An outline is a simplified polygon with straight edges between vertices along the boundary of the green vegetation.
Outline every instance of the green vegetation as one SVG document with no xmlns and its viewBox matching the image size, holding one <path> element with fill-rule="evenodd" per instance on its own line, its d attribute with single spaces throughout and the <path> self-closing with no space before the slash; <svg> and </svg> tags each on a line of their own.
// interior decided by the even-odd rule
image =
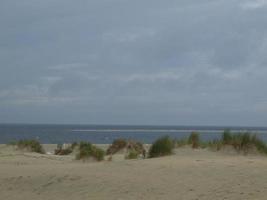
<svg viewBox="0 0 267 200">
<path fill-rule="evenodd" d="M 106 152 L 107 155 L 110 155 L 114 154 L 123 149 L 126 148 L 127 144 L 127 140 L 123 139 L 119 138 L 121 139 L 118 139 L 114 140 L 112 144 L 109 147 Z"/>
<path fill-rule="evenodd" d="M 200 145 L 200 141 L 199 134 L 195 132 L 192 132 L 189 137 L 188 140 L 188 144 L 192 145 L 192 148 L 198 148 Z"/>
<path fill-rule="evenodd" d="M 152 145 L 149 150 L 149 156 L 150 158 L 164 156 L 172 154 L 173 152 L 174 145 L 173 140 L 170 139 L 169 136 L 165 136 L 156 140 Z"/>
<path fill-rule="evenodd" d="M 229 144 L 231 144 L 232 138 L 233 140 L 231 133 L 229 129 L 225 129 L 227 130 L 224 130 L 222 137 L 222 141 L 224 145 Z"/>
<path fill-rule="evenodd" d="M 201 141 L 198 133 L 194 132 L 192 132 L 188 138 L 189 139 L 182 139 L 176 140 L 175 145 L 176 143 L 176 147 L 182 147 L 188 145 L 192 146 L 192 148 L 207 148 L 218 151 L 222 149 L 227 146 L 232 146 L 234 150 L 238 152 L 242 152 L 246 154 L 254 150 L 256 150 L 261 153 L 267 154 L 267 145 L 260 139 L 254 134 L 247 132 L 231 133 L 231 131 L 227 129 L 223 133 L 220 139 L 212 140 L 214 141 L 203 142 Z"/>
<path fill-rule="evenodd" d="M 79 145 L 79 150 L 77 156 L 76 154 L 76 159 L 80 160 L 81 159 L 86 160 L 84 159 L 92 158 L 98 161 L 100 161 L 104 159 L 105 153 L 103 150 L 88 142 L 81 142 Z"/>
<path fill-rule="evenodd" d="M 182 138 L 183 139 L 179 139 L 175 141 L 177 149 L 179 147 L 182 147 L 188 145 L 188 139 Z"/>
<path fill-rule="evenodd" d="M 193 148 L 197 148 L 202 147 L 200 148 L 205 148 L 209 145 L 208 144 L 207 142 L 202 142 L 200 139 L 200 137 L 198 133 L 196 132 L 192 132 L 189 136 L 188 138 L 184 138 L 176 140 L 175 141 L 176 146 L 177 148 L 189 145 Z"/>
<path fill-rule="evenodd" d="M 207 147 L 213 150 L 214 150 L 218 151 L 222 149 L 223 145 L 222 141 L 220 140 L 215 139 L 215 140 L 208 142 L 208 143 Z"/>
<path fill-rule="evenodd" d="M 249 132 L 241 132 L 233 134 L 228 130 L 225 130 L 222 135 L 222 136 L 221 140 L 215 140 L 209 143 L 209 147 L 214 148 L 212 149 L 216 148 L 216 150 L 220 150 L 225 146 L 231 146 L 238 152 L 242 152 L 245 154 L 246 154 L 252 150 L 255 149 L 259 152 L 262 153 L 267 154 L 267 145 L 260 139 L 254 134 L 252 134 Z"/>
<path fill-rule="evenodd" d="M 231 138 L 231 139 L 228 143 L 228 145 L 230 145 L 234 147 L 238 152 L 243 151 L 244 153 L 248 153 L 250 149 L 256 148 L 260 153 L 264 153 L 267 154 L 267 147 L 265 143 L 255 135 L 250 134 L 252 133 L 247 132 L 241 133 L 243 132 L 236 134 L 232 135 L 231 133 L 229 134 Z"/>
<path fill-rule="evenodd" d="M 63 148 L 63 145 L 59 144 L 57 145 L 57 149 L 55 149 L 54 154 L 57 155 L 67 155 L 71 154 L 74 150 L 77 145 L 78 147 L 78 143 L 77 142 L 73 142 L 71 145 L 66 148 Z"/>
<path fill-rule="evenodd" d="M 267 154 L 267 147 L 266 143 L 265 143 L 261 140 L 255 136 L 253 136 L 252 139 L 255 146 L 260 153 Z"/>
<path fill-rule="evenodd" d="M 140 154 L 140 153 L 133 149 L 131 149 L 125 157 L 125 159 L 137 159 Z"/>
<path fill-rule="evenodd" d="M 146 151 L 142 143 L 140 142 L 135 141 L 131 140 L 127 141 L 126 139 L 117 139 L 113 141 L 113 142 L 108 148 L 106 152 L 107 155 L 112 155 L 124 149 L 124 150 L 128 152 L 126 153 L 125 158 L 130 159 L 138 158 L 138 157 L 141 153 L 144 159 L 146 156 Z"/>
<path fill-rule="evenodd" d="M 142 154 L 143 156 L 144 157 L 145 157 L 146 151 L 142 143 L 141 142 L 137 142 L 132 140 L 133 141 L 128 141 L 126 147 L 127 147 L 127 151 L 135 151 L 138 155 Z"/>
<path fill-rule="evenodd" d="M 25 149 L 28 151 L 33 152 L 44 154 L 45 152 L 42 146 L 39 141 L 32 139 L 28 139 L 30 140 L 24 139 L 26 140 L 20 140 L 16 142 L 11 143 L 14 144 L 20 149 Z"/>
</svg>

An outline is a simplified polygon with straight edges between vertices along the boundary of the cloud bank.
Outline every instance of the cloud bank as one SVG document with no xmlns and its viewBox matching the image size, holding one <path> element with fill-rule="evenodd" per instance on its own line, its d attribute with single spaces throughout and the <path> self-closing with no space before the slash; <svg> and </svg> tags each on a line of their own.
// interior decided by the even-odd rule
<svg viewBox="0 0 267 200">
<path fill-rule="evenodd" d="M 267 1 L 263 0 L 252 1 L 234 0 L 199 0 L 161 1 L 157 0 L 133 1 L 124 0 L 82 1 L 59 0 L 55 1 L 28 0 L 22 1 L 0 1 L 0 122 L 57 123 L 159 124 L 196 125 L 235 125 L 264 126 L 267 119 L 267 92 L 265 87 L 267 70 L 267 26 L 265 26 L 267 15 Z"/>
</svg>

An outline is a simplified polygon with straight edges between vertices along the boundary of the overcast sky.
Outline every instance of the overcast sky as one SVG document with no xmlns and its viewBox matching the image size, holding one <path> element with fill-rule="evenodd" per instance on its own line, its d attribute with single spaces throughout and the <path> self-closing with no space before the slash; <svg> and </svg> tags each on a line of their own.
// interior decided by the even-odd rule
<svg viewBox="0 0 267 200">
<path fill-rule="evenodd" d="M 207 125 L 230 125 L 267 126 L 267 0 L 75 0 L 0 0 L 0 122 L 27 123 L 78 123 L 101 124 Z"/>
</svg>

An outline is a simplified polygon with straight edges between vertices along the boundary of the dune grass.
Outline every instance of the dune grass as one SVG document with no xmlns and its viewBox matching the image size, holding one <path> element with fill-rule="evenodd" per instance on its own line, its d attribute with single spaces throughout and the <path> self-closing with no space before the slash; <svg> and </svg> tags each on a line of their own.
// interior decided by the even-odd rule
<svg viewBox="0 0 267 200">
<path fill-rule="evenodd" d="M 168 136 L 163 136 L 155 141 L 151 146 L 149 150 L 149 157 L 151 158 L 163 156 L 170 155 L 173 153 L 174 145 L 175 147 L 173 140 Z"/>
<path fill-rule="evenodd" d="M 64 149 L 62 144 L 58 144 L 57 147 L 57 149 L 55 149 L 54 154 L 57 155 L 67 155 L 71 154 L 74 150 L 77 145 L 78 147 L 78 143 L 77 142 L 73 142 L 70 146 L 68 146 L 65 148 Z"/>
<path fill-rule="evenodd" d="M 140 153 L 133 149 L 129 150 L 129 152 L 125 155 L 125 159 L 137 159 L 140 154 Z"/>
<path fill-rule="evenodd" d="M 26 150 L 32 152 L 41 153 L 39 154 L 44 154 L 45 152 L 42 146 L 39 141 L 38 141 L 34 139 L 23 139 L 25 140 L 20 140 L 16 142 L 13 142 L 10 144 L 15 145 L 19 148 L 18 149 Z"/>
<path fill-rule="evenodd" d="M 208 143 L 206 142 L 201 141 L 199 134 L 200 133 L 194 132 L 193 132 L 187 137 L 189 138 L 184 138 L 175 140 L 175 143 L 177 148 L 189 145 L 190 146 L 193 148 L 203 148 L 207 147 Z"/>
<path fill-rule="evenodd" d="M 232 133 L 229 129 L 225 129 L 220 139 L 215 139 L 211 141 L 202 142 L 199 135 L 197 132 L 193 132 L 190 134 L 188 138 L 177 139 L 175 143 L 177 148 L 189 145 L 193 148 L 207 148 L 218 151 L 223 149 L 224 147 L 228 146 L 232 146 L 235 151 L 246 154 L 253 151 L 253 149 L 255 149 L 259 152 L 265 154 L 267 154 L 267 147 L 266 143 L 259 138 L 258 139 L 257 135 L 249 132 L 244 132 Z"/>
<path fill-rule="evenodd" d="M 240 152 L 248 153 L 251 149 L 256 148 L 258 152 L 262 153 L 267 154 L 267 146 L 265 142 L 264 142 L 254 134 L 253 134 L 249 132 L 241 132 L 234 134 L 233 134 L 229 131 L 225 131 L 222 136 L 222 138 L 221 140 L 224 145 L 229 145 L 233 146 L 233 148 L 239 152 L 242 151 Z"/>
<path fill-rule="evenodd" d="M 84 160 L 90 158 L 92 158 L 98 161 L 100 161 L 104 160 L 105 153 L 102 149 L 97 147 L 89 142 L 80 142 L 79 147 L 78 154 L 76 155 L 76 159 L 80 160 L 80 159 Z"/>
<path fill-rule="evenodd" d="M 188 139 L 184 138 L 179 139 L 175 140 L 176 147 L 175 145 L 176 148 L 182 147 L 188 145 Z"/>
<path fill-rule="evenodd" d="M 122 150 L 124 150 L 125 153 L 126 151 L 125 158 L 127 159 L 131 159 L 138 158 L 141 154 L 144 159 L 146 156 L 146 151 L 142 143 L 137 141 L 131 140 L 121 139 L 121 138 L 113 141 L 113 142 L 108 148 L 106 152 L 106 154 L 111 156 L 116 153 Z"/>
<path fill-rule="evenodd" d="M 113 142 L 108 148 L 106 152 L 107 155 L 111 155 L 114 154 L 123 149 L 126 148 L 127 142 L 127 140 L 125 139 L 120 138 L 113 141 Z"/>
<path fill-rule="evenodd" d="M 192 147 L 193 148 L 198 148 L 200 145 L 200 138 L 198 133 L 196 132 L 192 132 L 189 137 L 188 140 L 188 145 L 189 143 Z"/>
</svg>

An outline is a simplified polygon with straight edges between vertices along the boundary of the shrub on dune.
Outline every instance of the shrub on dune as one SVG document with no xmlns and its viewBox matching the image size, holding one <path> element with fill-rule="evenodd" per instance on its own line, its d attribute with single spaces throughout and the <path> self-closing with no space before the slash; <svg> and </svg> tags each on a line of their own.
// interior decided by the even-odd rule
<svg viewBox="0 0 267 200">
<path fill-rule="evenodd" d="M 178 139 L 175 141 L 176 147 L 182 147 L 187 145 L 188 143 L 187 139 L 183 138 L 182 139 Z"/>
<path fill-rule="evenodd" d="M 253 135 L 249 132 L 240 132 L 232 135 L 230 131 L 224 131 L 223 135 L 221 140 L 223 145 L 229 145 L 233 147 L 236 151 L 240 152 L 240 151 L 245 153 L 246 154 L 251 150 L 254 148 L 256 148 L 258 152 L 262 153 L 267 154 L 267 146 L 262 140 L 258 138 L 255 134 Z"/>
<path fill-rule="evenodd" d="M 78 153 L 76 157 L 78 160 L 80 159 L 84 159 L 92 158 L 98 161 L 100 161 L 104 159 L 105 153 L 103 150 L 88 142 L 82 142 L 79 144 L 79 148 Z"/>
<path fill-rule="evenodd" d="M 129 151 L 133 151 L 135 152 L 139 155 L 141 154 L 145 157 L 146 150 L 145 149 L 142 143 L 140 142 L 135 141 L 131 140 L 132 141 L 128 141 L 126 146 L 128 153 Z"/>
<path fill-rule="evenodd" d="M 215 140 L 208 142 L 208 147 L 212 149 L 212 150 L 216 150 L 217 151 L 221 150 L 221 149 L 223 145 L 222 141 L 217 139 L 213 139 Z"/>
<path fill-rule="evenodd" d="M 140 153 L 133 149 L 132 149 L 126 154 L 125 159 L 137 159 L 140 154 Z"/>
<path fill-rule="evenodd" d="M 114 154 L 123 149 L 126 148 L 127 144 L 127 141 L 124 139 L 120 139 L 122 138 L 118 139 L 117 139 L 113 141 L 113 142 L 108 148 L 106 152 L 107 156 L 108 155 Z"/>
<path fill-rule="evenodd" d="M 21 149 L 25 149 L 31 152 L 34 152 L 44 154 L 45 152 L 42 146 L 39 141 L 32 139 L 28 140 L 26 139 L 24 140 L 19 140 L 19 141 L 15 143 L 18 148 Z"/>
<path fill-rule="evenodd" d="M 197 132 L 192 132 L 189 137 L 188 140 L 188 144 L 192 145 L 192 148 L 198 148 L 200 144 L 200 140 L 199 135 Z"/>
<path fill-rule="evenodd" d="M 228 129 L 224 130 L 222 137 L 222 140 L 223 144 L 231 144 L 232 140 L 232 136 L 230 131 L 231 130 Z"/>
<path fill-rule="evenodd" d="M 139 155 L 142 155 L 144 159 L 146 156 L 146 151 L 142 143 L 137 141 L 131 140 L 121 139 L 117 139 L 113 141 L 113 142 L 108 148 L 106 152 L 107 155 L 112 155 L 122 150 L 125 152 L 126 152 L 125 158 L 128 159 L 138 158 Z"/>
<path fill-rule="evenodd" d="M 63 148 L 62 145 L 58 145 L 57 149 L 55 149 L 54 154 L 57 155 L 68 155 L 72 153 L 73 151 L 73 149 L 71 147 Z"/>
<path fill-rule="evenodd" d="M 68 155 L 72 153 L 78 144 L 77 142 L 73 142 L 72 144 L 66 147 L 62 147 L 65 145 L 58 144 L 57 149 L 56 148 L 54 154 L 57 155 Z"/>
<path fill-rule="evenodd" d="M 173 140 L 170 139 L 169 136 L 165 136 L 156 140 L 151 146 L 149 150 L 149 156 L 150 158 L 164 156 L 172 154 L 173 152 L 174 147 Z"/>
<path fill-rule="evenodd" d="M 262 153 L 267 154 L 267 147 L 266 143 L 263 142 L 263 141 L 256 137 L 256 135 L 254 135 L 252 139 L 253 139 L 255 146 L 260 153 Z"/>
</svg>

